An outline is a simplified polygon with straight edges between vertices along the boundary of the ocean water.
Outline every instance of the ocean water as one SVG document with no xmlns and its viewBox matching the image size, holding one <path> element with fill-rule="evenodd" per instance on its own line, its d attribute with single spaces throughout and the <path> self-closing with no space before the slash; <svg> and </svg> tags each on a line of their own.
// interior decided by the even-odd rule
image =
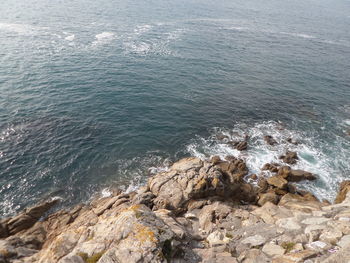
<svg viewBox="0 0 350 263">
<path fill-rule="evenodd" d="M 295 167 L 316 173 L 319 178 L 317 182 L 304 182 L 299 186 L 312 191 L 320 198 L 333 199 L 339 182 L 350 176 L 350 1 L 310 0 L 272 1 L 144 0 L 80 0 L 70 1 L 28 0 L 24 1 L 2 0 L 0 4 L 0 217 L 7 216 L 46 198 L 60 197 L 64 207 L 87 200 L 97 193 L 108 194 L 108 187 L 117 187 L 129 191 L 146 181 L 149 175 L 167 167 L 173 161 L 184 156 L 193 155 L 205 158 L 218 154 L 222 156 L 232 154 L 246 160 L 251 173 L 257 173 L 265 162 L 278 161 L 278 156 L 287 149 L 297 150 L 300 160 Z M 247 152 L 237 152 L 216 137 L 223 134 L 234 140 L 248 134 L 250 147 Z M 265 146 L 261 137 L 268 134 L 273 136 L 281 143 L 275 147 Z M 285 143 L 290 136 L 301 143 L 296 146 Z"/>
</svg>

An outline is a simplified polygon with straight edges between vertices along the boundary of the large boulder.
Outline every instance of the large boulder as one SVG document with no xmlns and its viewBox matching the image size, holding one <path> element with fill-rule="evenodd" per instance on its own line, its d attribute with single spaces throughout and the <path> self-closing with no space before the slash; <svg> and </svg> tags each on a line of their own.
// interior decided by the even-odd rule
<svg viewBox="0 0 350 263">
<path fill-rule="evenodd" d="M 288 166 L 283 166 L 278 169 L 278 175 L 284 178 L 288 181 L 293 182 L 299 182 L 303 180 L 316 180 L 317 178 L 315 175 L 309 172 L 302 170 L 294 170 L 292 169 Z"/>
<path fill-rule="evenodd" d="M 156 209 L 163 208 L 173 210 L 182 211 L 190 200 L 213 196 L 229 197 L 240 188 L 242 182 L 240 176 L 232 173 L 246 169 L 246 166 L 239 161 L 228 163 L 230 162 L 222 162 L 217 165 L 207 162 L 203 162 L 197 158 L 186 158 L 174 164 L 169 171 L 163 172 L 156 175 L 149 180 L 148 185 L 151 193 L 155 196 L 154 203 L 154 208 Z"/>
</svg>

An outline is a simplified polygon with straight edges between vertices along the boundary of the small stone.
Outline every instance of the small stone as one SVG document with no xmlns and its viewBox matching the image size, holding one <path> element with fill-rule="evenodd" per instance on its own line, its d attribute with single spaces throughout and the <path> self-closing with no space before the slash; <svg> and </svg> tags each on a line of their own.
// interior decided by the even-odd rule
<svg viewBox="0 0 350 263">
<path fill-rule="evenodd" d="M 211 247 L 216 246 L 227 244 L 230 240 L 231 239 L 225 236 L 227 235 L 223 232 L 217 230 L 208 235 L 207 238 L 206 238 L 209 243 L 209 244 Z"/>
<path fill-rule="evenodd" d="M 247 244 L 251 246 L 252 247 L 259 246 L 265 243 L 266 241 L 266 239 L 260 235 L 256 235 L 248 237 L 241 241 L 243 244 Z"/>
<path fill-rule="evenodd" d="M 284 254 L 285 253 L 285 249 L 278 245 L 272 243 L 268 243 L 263 246 L 262 251 L 266 254 L 272 257 L 275 256 L 279 256 Z"/>
</svg>

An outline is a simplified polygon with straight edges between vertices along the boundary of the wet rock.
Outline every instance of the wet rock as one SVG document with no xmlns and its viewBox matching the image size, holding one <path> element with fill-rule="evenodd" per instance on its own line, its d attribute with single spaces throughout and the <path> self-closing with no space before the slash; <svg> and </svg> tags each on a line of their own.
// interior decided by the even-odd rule
<svg viewBox="0 0 350 263">
<path fill-rule="evenodd" d="M 345 199 L 347 195 L 347 194 L 350 190 L 350 180 L 344 180 L 340 185 L 339 191 L 335 200 L 336 205 L 337 204 L 342 203 Z"/>
<path fill-rule="evenodd" d="M 248 145 L 246 141 L 241 141 L 243 142 L 239 142 L 235 147 L 237 150 L 241 151 L 246 150 Z"/>
<path fill-rule="evenodd" d="M 267 135 L 265 136 L 264 137 L 264 141 L 268 144 L 272 146 L 277 144 L 277 142 L 272 136 L 268 135 Z"/>
<path fill-rule="evenodd" d="M 289 143 L 296 145 L 299 143 L 292 138 L 288 138 L 286 141 Z"/>
<path fill-rule="evenodd" d="M 304 180 L 316 180 L 317 178 L 316 176 L 309 172 L 308 172 L 301 170 L 291 170 L 287 177 L 287 180 L 291 182 L 298 182 Z"/>
<path fill-rule="evenodd" d="M 296 152 L 291 151 L 287 151 L 285 154 L 280 156 L 279 158 L 283 160 L 282 161 L 288 164 L 295 164 L 299 158 L 298 157 Z"/>
<path fill-rule="evenodd" d="M 279 166 L 278 164 L 271 163 L 267 163 L 260 169 L 263 170 L 267 170 L 271 172 L 276 173 L 278 172 Z"/>
</svg>

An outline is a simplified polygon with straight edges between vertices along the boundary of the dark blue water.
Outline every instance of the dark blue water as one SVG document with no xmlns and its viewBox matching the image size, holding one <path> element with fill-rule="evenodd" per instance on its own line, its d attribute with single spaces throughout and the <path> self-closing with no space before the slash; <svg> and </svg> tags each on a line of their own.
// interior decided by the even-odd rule
<svg viewBox="0 0 350 263">
<path fill-rule="evenodd" d="M 281 142 L 290 135 L 303 143 L 294 147 L 302 159 L 297 166 L 319 174 L 318 183 L 301 185 L 315 192 L 319 197 L 332 199 L 339 181 L 350 176 L 350 144 L 349 140 L 350 118 L 350 4 L 349 0 L 291 1 L 213 1 L 181 0 L 169 1 L 87 0 L 68 1 L 30 0 L 26 1 L 1 0 L 0 7 L 0 216 L 6 216 L 45 198 L 60 196 L 64 206 L 88 200 L 92 195 L 111 185 L 130 189 L 145 180 L 150 173 L 176 159 L 189 154 L 205 157 L 215 154 L 233 154 L 246 160 L 253 173 L 265 162 L 277 160 L 279 154 L 289 147 L 283 143 L 275 149 L 267 148 L 259 139 L 266 133 L 272 134 Z M 236 152 L 215 139 L 215 134 L 222 133 L 235 137 L 234 132 L 251 134 L 251 148 L 244 154 Z"/>
</svg>

